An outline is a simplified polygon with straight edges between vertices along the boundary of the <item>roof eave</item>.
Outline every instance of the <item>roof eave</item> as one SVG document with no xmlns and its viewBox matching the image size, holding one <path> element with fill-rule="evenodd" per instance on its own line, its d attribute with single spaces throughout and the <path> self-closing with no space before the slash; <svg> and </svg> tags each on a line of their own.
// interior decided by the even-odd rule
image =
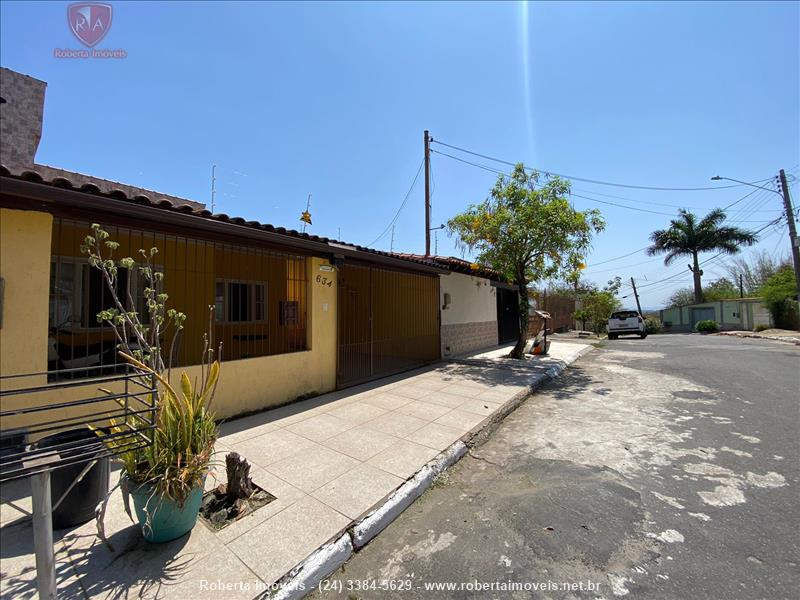
<svg viewBox="0 0 800 600">
<path fill-rule="evenodd" d="M 427 264 L 346 247 L 343 243 L 332 246 L 328 243 L 284 234 L 195 214 L 159 206 L 146 205 L 102 195 L 21 179 L 3 174 L 0 178 L 0 205 L 7 206 L 6 196 L 21 198 L 41 205 L 25 207 L 29 210 L 40 210 L 51 212 L 58 207 L 67 207 L 119 216 L 142 221 L 173 225 L 210 233 L 233 234 L 241 238 L 261 241 L 285 247 L 297 248 L 326 257 L 337 255 L 356 260 L 378 264 L 399 269 L 433 273 L 445 273 L 446 269 Z"/>
</svg>

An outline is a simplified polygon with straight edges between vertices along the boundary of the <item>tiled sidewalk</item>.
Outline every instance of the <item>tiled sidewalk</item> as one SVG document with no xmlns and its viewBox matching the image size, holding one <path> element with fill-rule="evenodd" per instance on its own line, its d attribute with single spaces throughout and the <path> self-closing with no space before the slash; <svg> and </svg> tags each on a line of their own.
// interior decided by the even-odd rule
<svg viewBox="0 0 800 600">
<path fill-rule="evenodd" d="M 233 449 L 249 460 L 254 481 L 278 499 L 216 534 L 199 523 L 190 535 L 165 545 L 147 545 L 123 511 L 121 498 L 111 498 L 105 529 L 114 548 L 112 552 L 97 539 L 94 522 L 58 534 L 59 590 L 65 597 L 113 598 L 130 596 L 184 598 L 253 598 L 324 544 L 348 528 L 450 445 L 480 429 L 485 421 L 558 362 L 571 362 L 586 345 L 554 342 L 550 358 L 514 361 L 499 358 L 508 348 L 472 356 L 311 399 L 223 424 L 217 449 L 219 462 L 206 485 L 215 486 L 214 475 L 224 480 L 224 455 Z M 2 506 L 2 558 L 0 594 L 4 598 L 29 597 L 36 593 L 30 524 L 9 522 L 20 516 L 8 506 Z"/>
</svg>

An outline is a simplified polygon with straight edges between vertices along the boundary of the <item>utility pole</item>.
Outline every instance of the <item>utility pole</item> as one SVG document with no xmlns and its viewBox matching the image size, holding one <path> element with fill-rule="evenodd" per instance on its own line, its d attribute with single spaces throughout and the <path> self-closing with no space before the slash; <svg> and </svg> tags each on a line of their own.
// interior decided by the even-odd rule
<svg viewBox="0 0 800 600">
<path fill-rule="evenodd" d="M 744 298 L 743 278 L 743 274 L 739 273 L 739 284 L 740 298 Z"/>
<path fill-rule="evenodd" d="M 338 233 L 337 234 L 337 238 L 340 242 L 341 240 L 341 227 L 337 228 Z"/>
<path fill-rule="evenodd" d="M 779 175 L 787 220 L 789 228 L 789 232 L 795 277 L 796 279 L 796 293 L 799 300 L 800 298 L 800 246 L 798 241 L 792 205 L 785 173 L 784 169 L 780 169 Z"/>
<path fill-rule="evenodd" d="M 642 313 L 639 297 L 637 290 L 636 291 L 635 281 L 633 277 L 631 277 L 631 283 L 633 290 L 634 295 L 636 300 L 637 308 L 639 314 L 641 317 Z"/>
<path fill-rule="evenodd" d="M 434 231 L 434 255 L 438 257 L 438 231 Z"/>
<path fill-rule="evenodd" d="M 430 242 L 430 138 L 428 130 L 424 130 L 424 167 L 425 181 L 424 185 L 425 201 L 425 257 L 430 256 L 431 245 Z"/>
<path fill-rule="evenodd" d="M 216 164 L 213 164 L 212 167 L 211 193 L 211 213 L 213 214 L 215 211 L 215 192 L 216 194 L 215 185 L 216 178 L 215 176 Z"/>
<path fill-rule="evenodd" d="M 393 252 L 394 235 L 395 229 L 395 225 L 392 225 L 391 233 L 390 252 Z"/>
</svg>

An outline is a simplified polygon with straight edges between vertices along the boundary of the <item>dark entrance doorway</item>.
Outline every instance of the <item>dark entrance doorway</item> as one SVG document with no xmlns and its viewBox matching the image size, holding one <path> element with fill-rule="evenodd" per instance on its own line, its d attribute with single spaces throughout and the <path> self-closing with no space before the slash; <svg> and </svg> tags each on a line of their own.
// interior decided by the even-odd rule
<svg viewBox="0 0 800 600">
<path fill-rule="evenodd" d="M 439 321 L 439 276 L 418 274 L 346 263 L 338 271 L 338 329 L 337 386 L 341 388 L 418 367 L 440 358 Z"/>
<path fill-rule="evenodd" d="M 500 344 L 516 341 L 519 330 L 519 303 L 518 294 L 516 290 L 501 288 L 498 287 L 496 296 L 497 300 L 497 314 L 499 341 Z"/>
</svg>

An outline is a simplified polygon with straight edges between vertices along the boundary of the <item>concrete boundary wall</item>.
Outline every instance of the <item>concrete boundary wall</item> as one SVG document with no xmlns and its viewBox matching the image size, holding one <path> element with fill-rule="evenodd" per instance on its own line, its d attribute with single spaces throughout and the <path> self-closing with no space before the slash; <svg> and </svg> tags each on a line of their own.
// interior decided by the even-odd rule
<svg viewBox="0 0 800 600">
<path fill-rule="evenodd" d="M 462 354 L 496 345 L 498 341 L 497 310 L 496 290 L 488 279 L 460 273 L 451 272 L 440 277 L 441 339 L 441 354 L 443 358 Z"/>
</svg>

